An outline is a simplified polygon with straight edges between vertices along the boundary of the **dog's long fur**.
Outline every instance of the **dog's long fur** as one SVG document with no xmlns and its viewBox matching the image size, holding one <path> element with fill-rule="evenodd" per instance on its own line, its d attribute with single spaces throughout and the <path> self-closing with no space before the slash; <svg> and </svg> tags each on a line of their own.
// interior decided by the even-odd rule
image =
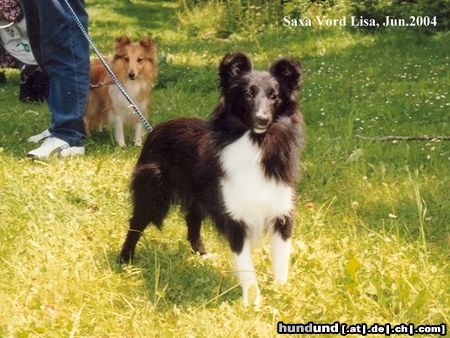
<svg viewBox="0 0 450 338">
<path fill-rule="evenodd" d="M 219 231 L 227 238 L 234 256 L 239 279 L 243 290 L 244 302 L 247 303 L 253 286 L 255 291 L 252 303 L 259 303 L 259 291 L 251 258 L 251 246 L 266 230 L 270 233 L 272 241 L 272 263 L 275 280 L 284 283 L 287 279 L 288 265 L 294 212 L 295 188 L 298 176 L 298 160 L 303 141 L 303 121 L 297 106 L 297 88 L 302 76 L 300 65 L 291 59 L 281 59 L 274 62 L 268 72 L 253 71 L 249 58 L 242 53 L 225 55 L 219 67 L 221 96 L 209 122 L 194 118 L 181 118 L 158 125 L 148 136 L 134 171 L 131 185 L 134 205 L 128 233 L 120 255 L 122 262 L 128 262 L 133 258 L 136 244 L 149 222 L 160 228 L 172 202 L 180 202 L 185 212 L 188 229 L 188 238 L 194 250 L 202 255 L 206 253 L 200 234 L 201 222 L 206 217 L 210 217 Z"/>
<path fill-rule="evenodd" d="M 87 106 L 85 111 L 83 120 L 84 120 L 85 129 L 87 136 L 91 137 L 91 130 L 96 127 L 103 128 L 108 122 L 108 113 L 111 108 L 111 100 L 108 91 L 108 85 L 112 84 L 110 77 L 109 77 L 105 68 L 99 59 L 92 59 L 90 65 L 90 83 L 93 85 L 98 87 L 89 89 L 89 94 Z"/>
<path fill-rule="evenodd" d="M 90 77 L 91 84 L 96 85 L 102 83 L 107 85 L 90 89 L 88 103 L 84 118 L 86 132 L 89 137 L 92 128 L 99 126 L 100 128 L 108 122 L 113 123 L 115 140 L 120 147 L 125 146 L 124 125 L 131 123 L 135 128 L 134 142 L 137 146 L 142 144 L 143 130 L 142 125 L 137 116 L 133 114 L 129 104 L 112 81 L 100 61 L 95 59 L 91 62 Z M 156 44 L 152 39 L 144 38 L 137 42 L 133 42 L 127 37 L 121 37 L 116 40 L 115 53 L 110 65 L 114 73 L 145 117 L 148 116 L 151 99 L 151 94 L 157 73 Z"/>
</svg>

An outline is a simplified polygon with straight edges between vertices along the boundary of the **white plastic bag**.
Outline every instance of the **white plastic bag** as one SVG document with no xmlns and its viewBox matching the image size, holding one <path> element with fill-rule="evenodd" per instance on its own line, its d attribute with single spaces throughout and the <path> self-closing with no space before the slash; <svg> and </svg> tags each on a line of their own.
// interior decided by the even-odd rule
<svg viewBox="0 0 450 338">
<path fill-rule="evenodd" d="M 0 25 L 1 27 L 5 26 L 7 28 L 0 28 L 0 42 L 6 51 L 8 53 L 16 59 L 25 64 L 32 65 L 37 65 L 37 63 L 32 52 L 26 29 L 26 23 L 24 19 L 10 26 L 8 22 L 4 20 L 0 19 Z"/>
</svg>

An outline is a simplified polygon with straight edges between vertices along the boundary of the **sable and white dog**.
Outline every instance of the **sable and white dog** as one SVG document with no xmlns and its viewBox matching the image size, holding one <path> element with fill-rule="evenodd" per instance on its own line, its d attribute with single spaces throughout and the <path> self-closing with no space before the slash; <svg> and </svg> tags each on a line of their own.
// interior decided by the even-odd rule
<svg viewBox="0 0 450 338">
<path fill-rule="evenodd" d="M 148 135 L 133 174 L 131 186 L 134 206 L 128 233 L 120 254 L 120 261 L 128 262 L 133 258 L 136 245 L 143 231 L 150 222 L 160 228 L 172 202 L 178 201 L 186 212 L 186 221 L 188 228 L 188 238 L 194 250 L 202 255 L 206 253 L 200 234 L 201 222 L 206 217 L 211 217 L 217 229 L 227 238 L 234 257 L 238 278 L 242 287 L 244 304 L 260 304 L 260 293 L 252 260 L 252 246 L 267 232 L 271 235 L 272 258 L 272 268 L 275 280 L 283 284 L 287 281 L 291 244 L 290 240 L 294 223 L 295 203 L 295 189 L 298 176 L 299 153 L 304 141 L 303 120 L 297 105 L 297 89 L 302 77 L 300 65 L 292 59 L 278 59 L 271 66 L 269 72 L 252 70 L 251 61 L 245 54 L 226 54 L 219 67 L 221 97 L 210 119 L 206 121 L 194 118 L 181 118 L 160 124 Z"/>
<path fill-rule="evenodd" d="M 91 79 L 91 86 L 87 108 L 84 117 L 84 121 L 87 135 L 91 135 L 91 129 L 97 126 L 101 127 L 109 121 L 113 126 L 115 140 L 120 147 L 125 147 L 124 126 L 131 123 L 135 129 L 134 144 L 141 146 L 144 133 L 143 126 L 139 119 L 134 113 L 128 102 L 119 90 L 114 84 L 99 60 L 92 60 L 90 73 Z M 156 43 L 152 39 L 144 38 L 137 42 L 133 42 L 127 37 L 119 37 L 116 41 L 114 57 L 110 63 L 112 70 L 145 117 L 148 117 L 151 100 L 151 94 L 156 78 L 157 70 Z"/>
</svg>

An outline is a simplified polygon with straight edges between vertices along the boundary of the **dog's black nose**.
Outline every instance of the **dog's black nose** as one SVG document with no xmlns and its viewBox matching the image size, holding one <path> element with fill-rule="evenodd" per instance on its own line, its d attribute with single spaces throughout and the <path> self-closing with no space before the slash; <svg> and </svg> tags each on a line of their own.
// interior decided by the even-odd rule
<svg viewBox="0 0 450 338">
<path fill-rule="evenodd" d="M 136 73 L 135 75 L 134 71 L 130 71 L 129 74 L 128 73 L 130 79 L 133 80 L 136 78 Z"/>
<path fill-rule="evenodd" d="M 256 116 L 255 121 L 257 125 L 257 126 L 261 127 L 265 127 L 269 124 L 270 120 L 268 117 L 258 116 Z"/>
</svg>

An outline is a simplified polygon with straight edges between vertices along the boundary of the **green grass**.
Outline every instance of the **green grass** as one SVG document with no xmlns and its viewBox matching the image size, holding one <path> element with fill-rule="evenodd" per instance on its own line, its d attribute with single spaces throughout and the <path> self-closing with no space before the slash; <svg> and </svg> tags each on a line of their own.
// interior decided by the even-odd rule
<svg viewBox="0 0 450 338">
<path fill-rule="evenodd" d="M 257 68 L 266 68 L 278 55 L 287 55 L 301 59 L 306 73 L 300 101 L 307 127 L 308 142 L 303 158 L 291 268 L 288 285 L 282 287 L 271 284 L 269 245 L 265 243 L 254 255 L 264 300 L 260 310 L 243 307 L 234 275 L 230 250 L 209 224 L 204 227 L 206 247 L 217 255 L 209 261 L 191 254 L 181 213 L 174 209 L 161 232 L 150 227 L 137 247 L 137 260 L 134 266 L 121 269 L 115 262 L 126 231 L 130 213 L 129 178 L 140 149 L 131 146 L 123 150 L 115 147 L 110 132 L 97 133 L 86 144 L 87 155 L 81 158 L 32 162 L 24 156 L 32 147 L 25 138 L 48 127 L 49 115 L 45 105 L 18 104 L 18 71 L 7 71 L 8 84 L 0 87 L 0 282 L 0 336 L 101 336 L 126 337 L 171 336 L 273 336 L 279 319 L 285 322 L 409 323 L 430 324 L 450 323 L 449 239 L 450 201 L 450 147 L 448 142 L 412 142 L 382 143 L 359 140 L 356 135 L 449 135 L 450 85 L 448 32 L 431 35 L 395 30 L 371 34 L 334 29 L 321 31 L 284 29 L 250 36 L 233 34 L 227 41 L 194 39 L 180 29 L 177 20 L 177 1 L 107 1 L 91 0 L 86 3 L 91 16 L 90 32 L 102 51 L 111 51 L 115 36 L 126 34 L 135 37 L 151 34 L 159 41 L 160 70 L 151 117 L 153 124 L 179 116 L 208 116 L 218 99 L 216 67 L 224 52 L 242 50 L 251 55 Z"/>
</svg>

